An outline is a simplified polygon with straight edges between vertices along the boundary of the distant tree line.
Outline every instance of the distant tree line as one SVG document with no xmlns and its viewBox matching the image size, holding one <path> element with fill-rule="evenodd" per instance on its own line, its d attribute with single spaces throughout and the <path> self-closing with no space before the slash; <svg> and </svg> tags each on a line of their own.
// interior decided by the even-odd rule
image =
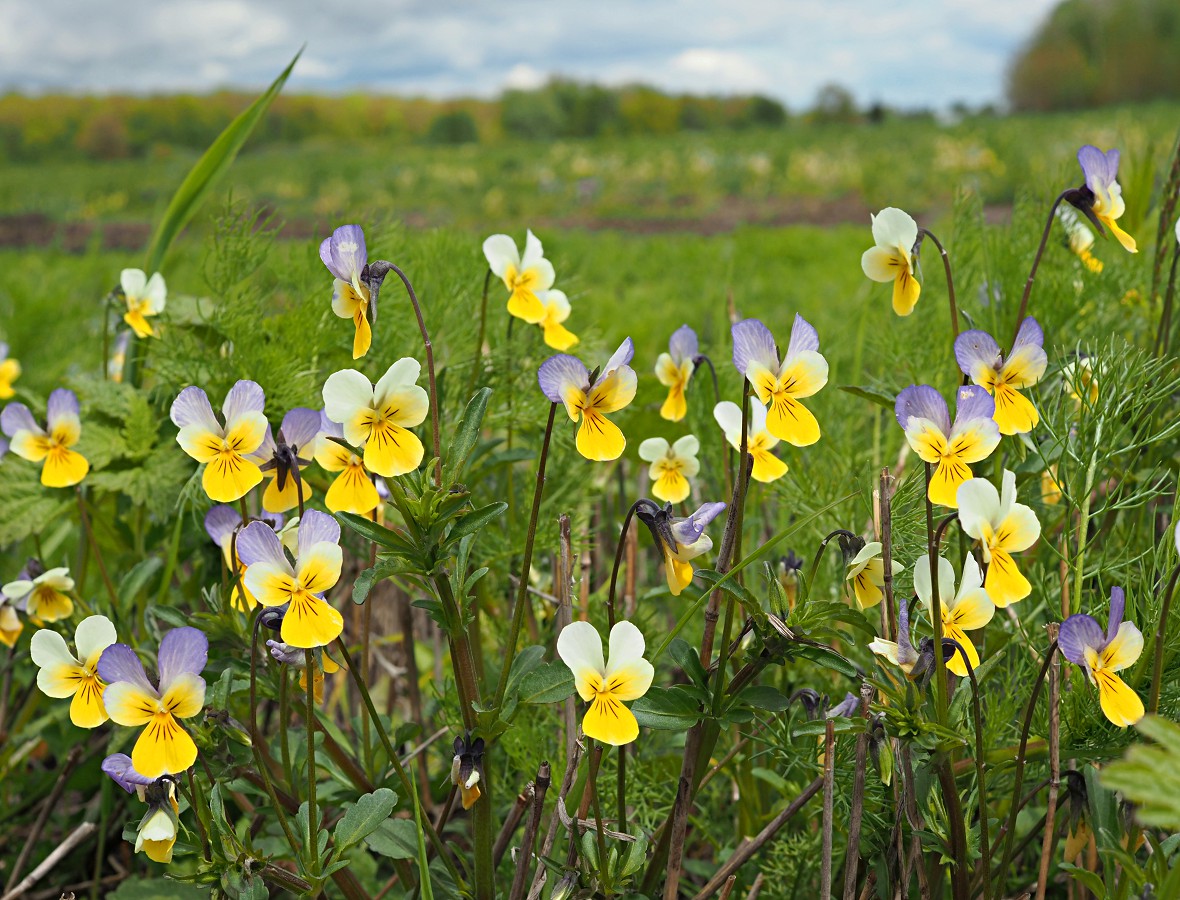
<svg viewBox="0 0 1180 900">
<path fill-rule="evenodd" d="M 1009 74 L 1007 97 L 1016 110 L 1038 111 L 1082 108 L 1121 102 L 1180 99 L 1180 0 L 1066 0 L 1057 6 L 1012 64 Z"/>
</svg>

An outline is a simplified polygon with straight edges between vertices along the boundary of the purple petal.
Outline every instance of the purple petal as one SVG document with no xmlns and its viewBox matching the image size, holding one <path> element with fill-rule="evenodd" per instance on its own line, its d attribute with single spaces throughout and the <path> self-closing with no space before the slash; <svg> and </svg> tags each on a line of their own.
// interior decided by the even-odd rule
<svg viewBox="0 0 1180 900">
<path fill-rule="evenodd" d="M 786 354 L 787 358 L 792 357 L 801 352 L 806 351 L 818 352 L 819 348 L 818 334 L 815 328 L 801 316 L 797 313 L 793 323 L 791 335 Z"/>
<path fill-rule="evenodd" d="M 239 532 L 236 545 L 239 560 L 247 566 L 264 561 L 290 570 L 290 564 L 287 559 L 280 540 L 273 529 L 266 522 L 253 521 Z"/>
<path fill-rule="evenodd" d="M 157 693 L 147 677 L 144 667 L 133 649 L 125 644 L 117 643 L 111 645 L 104 650 L 97 665 L 98 676 L 108 685 L 117 682 L 128 682 L 153 695 Z"/>
<path fill-rule="evenodd" d="M 678 543 L 687 545 L 697 542 L 709 523 L 726 508 L 726 504 L 722 502 L 709 502 L 703 504 L 687 518 L 674 519 L 671 526 L 671 530 Z"/>
<path fill-rule="evenodd" d="M 778 365 L 777 352 L 773 335 L 759 319 L 745 319 L 733 325 L 731 331 L 733 342 L 733 363 L 744 379 L 751 362 L 757 362 L 772 370 L 777 369 Z"/>
<path fill-rule="evenodd" d="M 686 324 L 676 330 L 672 335 L 669 342 L 669 354 L 678 365 L 697 356 L 699 352 L 699 345 L 697 336 L 694 330 Z"/>
<path fill-rule="evenodd" d="M 320 415 L 319 434 L 326 437 L 334 437 L 342 439 L 344 437 L 342 425 L 331 420 L 327 417 L 325 412 L 321 410 Z"/>
<path fill-rule="evenodd" d="M 49 429 L 53 429 L 55 423 L 64 416 L 79 417 L 80 411 L 76 395 L 70 390 L 60 388 L 53 391 L 48 398 L 47 407 L 47 421 Z"/>
<path fill-rule="evenodd" d="M 332 274 L 345 282 L 351 282 L 358 279 L 367 262 L 367 252 L 363 230 L 359 225 L 345 225 L 337 228 L 331 237 L 322 242 L 320 248 L 320 257 Z"/>
<path fill-rule="evenodd" d="M 1104 192 L 1110 184 L 1116 180 L 1119 160 L 1119 153 L 1116 149 L 1105 153 L 1090 144 L 1079 149 L 1077 157 L 1082 168 L 1087 186 L 1096 193 Z"/>
<path fill-rule="evenodd" d="M 228 546 L 234 531 L 241 522 L 240 513 L 232 507 L 225 505 L 216 505 L 211 508 L 206 515 L 204 521 L 205 530 L 214 543 L 223 548 Z"/>
<path fill-rule="evenodd" d="M 285 519 L 283 514 L 279 513 L 273 513 L 263 510 L 258 517 L 258 518 L 271 526 L 273 530 L 277 532 L 282 529 Z"/>
<path fill-rule="evenodd" d="M 179 429 L 192 425 L 198 425 L 211 432 L 220 433 L 222 429 L 216 419 L 205 391 L 197 386 L 191 386 L 181 391 L 172 404 L 170 411 L 170 418 Z"/>
<path fill-rule="evenodd" d="M 589 390 L 589 372 L 583 363 L 575 357 L 565 354 L 558 354 L 546 360 L 538 369 L 538 382 L 542 391 L 551 402 L 563 402 L 566 390 L 570 387 L 576 387 L 583 390 Z"/>
<path fill-rule="evenodd" d="M 307 408 L 294 408 L 285 415 L 280 429 L 284 441 L 290 446 L 295 446 L 301 449 L 313 445 L 320 431 L 321 423 L 320 411 Z M 310 459 L 307 455 L 300 453 L 304 459 Z"/>
<path fill-rule="evenodd" d="M 907 429 L 910 418 L 919 418 L 931 420 L 945 435 L 949 434 L 950 428 L 949 412 L 945 401 L 941 394 L 929 385 L 915 385 L 906 388 L 898 394 L 895 404 L 895 415 L 902 428 Z"/>
<path fill-rule="evenodd" d="M 827 718 L 852 717 L 856 715 L 860 705 L 860 700 L 858 696 L 846 691 L 845 699 L 828 710 Z"/>
<path fill-rule="evenodd" d="M 954 344 L 955 356 L 962 373 L 976 380 L 980 369 L 998 370 L 1001 365 L 1001 351 L 999 346 L 991 335 L 981 330 L 970 330 L 960 334 Z"/>
<path fill-rule="evenodd" d="M 27 406 L 21 403 L 9 403 L 0 414 L 0 429 L 11 438 L 19 431 L 25 430 L 37 433 L 42 433 L 42 429 L 38 425 Z"/>
<path fill-rule="evenodd" d="M 1043 331 L 1036 319 L 1030 316 L 1022 321 L 1012 348 L 1010 356 L 1014 355 L 1021 349 L 1027 346 L 1032 346 L 1038 348 L 1043 348 L 1044 338 Z"/>
<path fill-rule="evenodd" d="M 137 787 L 144 787 L 152 784 L 153 780 L 142 775 L 134 769 L 131 758 L 127 755 L 122 753 L 116 753 L 105 758 L 101 764 L 101 770 L 109 776 L 122 788 L 129 793 L 135 793 Z"/>
<path fill-rule="evenodd" d="M 314 544 L 322 542 L 339 543 L 341 531 L 340 526 L 334 516 L 315 510 L 307 510 L 299 521 L 298 528 L 298 555 L 301 559 Z"/>
<path fill-rule="evenodd" d="M 9 345 L 5 342 L 0 341 L 0 361 L 3 361 L 7 359 L 9 354 Z"/>
<path fill-rule="evenodd" d="M 1058 640 L 1060 650 L 1066 658 L 1077 665 L 1086 668 L 1085 652 L 1087 648 L 1099 653 L 1105 644 L 1105 640 L 1101 627 L 1093 617 L 1085 614 L 1070 615 L 1061 625 Z"/>
<path fill-rule="evenodd" d="M 1122 623 L 1125 609 L 1125 593 L 1121 587 L 1116 586 L 1111 588 L 1111 596 L 1108 623 L 1106 634 L 1106 642 L 1109 643 L 1117 634 Z"/>
<path fill-rule="evenodd" d="M 277 450 L 277 446 L 274 437 L 273 430 L 268 422 L 264 435 L 262 443 L 252 454 L 249 454 L 247 458 L 252 459 L 260 465 L 271 460 L 274 456 Z"/>
<path fill-rule="evenodd" d="M 899 596 L 897 644 L 899 648 L 898 656 L 899 662 L 911 662 L 916 661 L 917 655 L 911 642 L 910 631 L 909 602 L 903 597 Z"/>
<path fill-rule="evenodd" d="M 634 344 L 631 338 L 627 337 L 611 357 L 601 371 L 604 375 L 622 366 L 629 364 L 634 355 Z"/>
<path fill-rule="evenodd" d="M 159 677 L 159 691 L 163 695 L 176 677 L 186 674 L 200 675 L 207 663 L 208 651 L 208 640 L 205 634 L 197 628 L 185 626 L 172 629 L 162 638 L 157 658 L 157 666 Z"/>
<path fill-rule="evenodd" d="M 244 414 L 264 411 L 265 401 L 265 395 L 263 389 L 255 382 L 248 380 L 239 380 L 228 392 L 222 409 L 228 429 L 230 424 Z"/>
<path fill-rule="evenodd" d="M 265 642 L 273 658 L 280 663 L 299 668 L 304 668 L 306 664 L 306 658 L 304 649 L 294 648 L 287 644 L 277 640 L 269 639 Z"/>
<path fill-rule="evenodd" d="M 992 419 L 995 409 L 994 399 L 983 387 L 975 385 L 968 385 L 958 388 L 955 421 L 956 428 L 964 426 L 970 421 L 978 419 Z"/>
</svg>

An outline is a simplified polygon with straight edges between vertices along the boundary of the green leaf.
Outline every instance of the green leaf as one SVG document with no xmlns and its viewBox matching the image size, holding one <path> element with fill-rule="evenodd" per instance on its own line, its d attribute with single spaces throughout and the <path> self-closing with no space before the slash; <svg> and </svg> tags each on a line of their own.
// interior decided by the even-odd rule
<svg viewBox="0 0 1180 900">
<path fill-rule="evenodd" d="M 631 711 L 641 726 L 662 730 L 684 731 L 696 724 L 700 719 L 702 714 L 696 701 L 690 696 L 674 687 L 669 689 L 652 686 L 647 693 L 632 704 Z"/>
<path fill-rule="evenodd" d="M 346 512 L 336 513 L 337 518 L 343 523 L 363 537 L 389 549 L 403 553 L 414 552 L 415 548 L 401 535 L 365 517 Z"/>
<path fill-rule="evenodd" d="M 855 664 L 830 648 L 805 644 L 792 644 L 790 650 L 790 656 L 800 656 L 817 663 L 822 666 L 854 679 L 860 677 L 860 673 Z"/>
<path fill-rule="evenodd" d="M 471 511 L 458 520 L 447 536 L 447 544 L 450 544 L 468 535 L 473 535 L 507 510 L 508 504 L 502 501 L 497 501 L 486 506 Z"/>
<path fill-rule="evenodd" d="M 363 604 L 375 585 L 386 578 L 396 574 L 410 572 L 406 565 L 401 559 L 379 559 L 375 566 L 361 571 L 354 582 L 352 598 L 354 603 Z"/>
<path fill-rule="evenodd" d="M 705 686 L 708 680 L 706 672 L 699 659 L 698 651 L 682 639 L 677 638 L 670 643 L 667 652 L 690 679 L 698 686 Z"/>
<path fill-rule="evenodd" d="M 563 701 L 573 694 L 575 687 L 573 674 L 566 664 L 558 659 L 539 666 L 521 679 L 519 703 L 545 704 Z"/>
<path fill-rule="evenodd" d="M 505 696 L 512 696 L 516 687 L 520 684 L 523 679 L 538 667 L 545 653 L 545 647 L 538 645 L 530 645 L 521 650 L 513 659 L 506 687 Z"/>
<path fill-rule="evenodd" d="M 335 851 L 338 857 L 369 836 L 387 820 L 395 808 L 398 796 L 389 788 L 380 788 L 373 792 L 362 795 L 346 812 L 336 825 L 334 831 Z"/>
<path fill-rule="evenodd" d="M 739 696 L 739 702 L 753 708 L 773 712 L 779 712 L 788 708 L 790 704 L 790 698 L 770 686 L 754 685 L 743 690 Z"/>
<path fill-rule="evenodd" d="M 237 154 L 281 90 L 302 52 L 302 48 L 284 70 L 260 97 L 233 120 L 206 151 L 186 177 L 173 197 L 154 235 L 146 258 L 145 271 L 150 274 L 159 270 L 166 254 L 176 237 L 196 212 L 204 198 L 233 162 Z"/>
<path fill-rule="evenodd" d="M 1106 897 L 1105 886 L 1101 878 L 1096 874 L 1068 863 L 1061 863 L 1060 868 L 1068 873 L 1071 877 L 1080 882 L 1100 900 Z"/>
<path fill-rule="evenodd" d="M 845 392 L 877 404 L 891 411 L 895 410 L 896 398 L 885 391 L 868 387 L 841 385 L 839 389 Z"/>
<path fill-rule="evenodd" d="M 483 386 L 470 400 L 448 449 L 446 470 L 448 482 L 457 479 L 479 439 L 483 419 L 492 390 Z"/>
<path fill-rule="evenodd" d="M 1132 745 L 1123 759 L 1108 764 L 1101 772 L 1100 781 L 1103 786 L 1121 792 L 1127 800 L 1138 804 L 1136 815 L 1143 824 L 1169 830 L 1180 830 L 1180 725 L 1158 716 L 1146 716 L 1135 726 L 1139 732 L 1155 743 Z"/>
<path fill-rule="evenodd" d="M 148 582 L 162 567 L 162 562 L 159 557 L 149 556 L 135 564 L 121 580 L 117 593 L 122 602 L 129 603 L 135 599 L 146 586 Z"/>
</svg>

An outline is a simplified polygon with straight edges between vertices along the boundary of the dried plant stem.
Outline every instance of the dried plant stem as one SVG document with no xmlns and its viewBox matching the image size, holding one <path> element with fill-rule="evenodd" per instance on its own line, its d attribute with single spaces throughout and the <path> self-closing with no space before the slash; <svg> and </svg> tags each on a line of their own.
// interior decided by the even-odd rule
<svg viewBox="0 0 1180 900">
<path fill-rule="evenodd" d="M 551 781 L 550 764 L 544 760 L 538 768 L 531 792 L 530 814 L 526 825 L 509 895 L 509 900 L 521 900 L 531 864 L 536 836 L 543 810 L 545 796 Z"/>
<path fill-rule="evenodd" d="M 863 811 L 869 738 L 868 717 L 873 688 L 868 682 L 863 682 L 860 691 L 860 715 L 866 722 L 866 728 L 857 736 L 856 747 L 856 764 L 848 833 L 843 892 L 843 900 L 852 900 L 855 896 L 859 862 L 859 849 Z"/>
<path fill-rule="evenodd" d="M 91 822 L 83 822 L 77 826 L 63 842 L 57 847 L 27 876 L 14 888 L 6 892 L 0 900 L 13 900 L 22 895 L 56 867 L 59 861 L 63 859 L 96 830 L 97 826 Z"/>
<path fill-rule="evenodd" d="M 1164 660 L 1164 647 L 1171 603 L 1180 573 L 1180 565 L 1176 565 L 1172 572 L 1167 587 L 1165 591 L 1155 637 L 1153 665 L 1153 671 L 1147 712 L 1154 716 L 1158 711 Z"/>
<path fill-rule="evenodd" d="M 765 877 L 761 871 L 756 876 L 754 881 L 749 891 L 746 896 L 745 900 L 756 900 L 761 891 Z"/>
<path fill-rule="evenodd" d="M 530 782 L 524 790 L 516 796 L 513 806 L 504 820 L 493 846 L 493 862 L 498 866 L 510 844 L 512 836 L 530 805 L 532 786 Z"/>
<path fill-rule="evenodd" d="M 1060 659 L 1054 653 L 1049 672 L 1049 736 L 1050 774 L 1049 787 L 1036 896 L 1036 900 L 1045 900 L 1049 869 L 1052 859 L 1055 820 L 1060 778 L 1060 755 L 1059 751 L 1060 715 L 1059 705 L 1060 675 Z M 1056 644 L 1060 623 L 1051 623 L 1046 626 L 1051 645 Z"/>
<path fill-rule="evenodd" d="M 11 891 L 33 851 L 51 814 L 55 809 L 69 779 L 81 758 L 84 750 L 84 746 L 75 746 L 69 753 L 54 785 L 44 802 L 19 854 L 11 869 L 5 888 L 6 893 Z"/>
<path fill-rule="evenodd" d="M 605 840 L 603 831 L 604 827 L 597 787 L 597 778 L 604 749 L 600 746 L 596 746 L 590 756 L 587 786 L 594 812 L 596 841 L 598 854 L 598 868 L 602 869 L 607 863 Z M 576 822 L 571 834 L 576 839 L 577 834 Z"/>
<path fill-rule="evenodd" d="M 822 854 L 820 876 L 820 900 L 831 900 L 833 839 L 834 787 L 834 762 L 835 750 L 834 721 L 829 718 L 826 722 L 824 742 L 822 838 Z"/>
<path fill-rule="evenodd" d="M 572 787 L 579 765 L 583 746 L 575 740 L 570 753 L 566 758 L 565 770 L 559 792 L 557 803 L 551 816 L 547 832 L 537 857 L 547 857 L 552 849 L 560 822 L 558 811 Z M 547 869 L 539 865 L 528 893 L 529 900 L 537 900 L 545 884 Z"/>
<path fill-rule="evenodd" d="M 1049 237 L 1057 208 L 1071 190 L 1067 189 L 1057 196 L 1050 209 L 1037 251 L 1032 264 L 1022 295 L 1016 318 L 1012 341 L 1014 345 L 1021 324 L 1025 317 L 1033 284 Z"/>
<path fill-rule="evenodd" d="M 693 900 L 705 900 L 722 887 L 729 876 L 736 872 L 776 834 L 788 820 L 822 789 L 824 782 L 822 777 L 816 779 L 780 813 L 756 836 L 738 848 L 718 871 L 693 898 Z"/>
<path fill-rule="evenodd" d="M 736 873 L 729 876 L 724 885 L 719 896 L 719 900 L 728 900 L 729 897 L 735 885 L 737 877 Z"/>
</svg>

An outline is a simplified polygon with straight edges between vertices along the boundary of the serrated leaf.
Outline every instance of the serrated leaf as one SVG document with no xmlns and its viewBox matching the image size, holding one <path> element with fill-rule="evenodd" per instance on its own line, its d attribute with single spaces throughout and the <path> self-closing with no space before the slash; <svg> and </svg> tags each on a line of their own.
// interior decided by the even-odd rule
<svg viewBox="0 0 1180 900">
<path fill-rule="evenodd" d="M 519 702 L 523 704 L 546 704 L 564 701 L 574 693 L 575 685 L 573 673 L 561 660 L 555 660 L 538 666 L 521 680 L 519 695 Z"/>
<path fill-rule="evenodd" d="M 370 793 L 364 794 L 348 809 L 336 825 L 333 834 L 336 855 L 341 855 L 376 831 L 391 815 L 396 805 L 397 795 L 389 788 L 380 788 Z"/>
</svg>

